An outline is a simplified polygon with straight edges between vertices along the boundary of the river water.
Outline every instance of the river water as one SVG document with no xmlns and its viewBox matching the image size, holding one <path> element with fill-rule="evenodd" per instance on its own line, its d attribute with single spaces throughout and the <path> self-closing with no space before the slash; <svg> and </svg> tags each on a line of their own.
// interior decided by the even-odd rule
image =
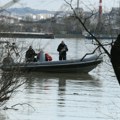
<svg viewBox="0 0 120 120">
<path fill-rule="evenodd" d="M 120 120 L 120 92 L 120 87 L 117 81 L 112 68 L 109 61 L 105 55 L 104 58 L 104 62 L 99 65 L 92 71 L 88 74 L 78 73 L 80 74 L 75 74 L 51 73 L 53 74 L 47 73 L 30 73 L 22 75 L 18 75 L 18 79 L 22 80 L 27 82 L 19 88 L 12 97 L 4 106 L 11 107 L 12 105 L 16 105 L 15 108 L 19 110 L 10 109 L 6 110 L 1 109 L 0 114 L 0 120 Z M 56 50 L 59 43 L 63 40 L 67 45 L 69 50 L 67 54 L 67 59 L 73 59 L 82 57 L 86 52 L 90 52 L 94 47 L 91 42 L 80 39 L 54 39 L 50 40 L 44 39 L 39 40 L 29 39 L 19 39 L 17 42 L 20 48 L 22 45 L 22 50 L 26 50 L 30 44 L 37 52 L 41 47 L 44 51 L 49 53 L 53 58 L 53 60 L 58 60 L 58 53 Z M 24 55 L 25 51 L 21 53 Z"/>
</svg>

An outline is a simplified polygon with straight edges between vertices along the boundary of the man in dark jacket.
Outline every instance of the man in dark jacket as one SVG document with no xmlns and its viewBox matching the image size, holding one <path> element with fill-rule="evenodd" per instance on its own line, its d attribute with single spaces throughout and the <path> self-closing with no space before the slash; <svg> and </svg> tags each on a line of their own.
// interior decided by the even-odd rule
<svg viewBox="0 0 120 120">
<path fill-rule="evenodd" d="M 26 60 L 26 62 L 33 62 L 34 61 L 34 57 L 36 54 L 34 50 L 33 50 L 31 45 L 27 51 L 26 52 L 26 56 L 25 54 Z"/>
<path fill-rule="evenodd" d="M 67 46 L 64 42 L 63 40 L 59 45 L 57 49 L 57 50 L 59 53 L 59 60 L 66 60 L 66 53 L 68 50 Z"/>
</svg>

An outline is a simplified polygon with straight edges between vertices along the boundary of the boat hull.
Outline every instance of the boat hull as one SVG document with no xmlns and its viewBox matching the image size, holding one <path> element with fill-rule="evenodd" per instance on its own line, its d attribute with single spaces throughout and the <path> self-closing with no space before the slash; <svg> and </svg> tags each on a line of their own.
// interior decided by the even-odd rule
<svg viewBox="0 0 120 120">
<path fill-rule="evenodd" d="M 15 63 L 6 65 L 2 65 L 1 68 L 4 71 L 9 71 L 13 70 L 20 71 L 30 71 L 45 72 L 53 72 L 66 73 L 70 72 L 74 73 L 78 72 L 83 73 L 87 73 L 94 69 L 96 66 L 102 62 L 102 59 L 98 59 L 96 60 L 92 59 L 88 59 L 87 61 L 87 59 L 82 61 L 79 59 L 78 60 L 74 60 L 58 61 L 47 61 L 39 63 L 38 62 L 26 63 Z"/>
</svg>

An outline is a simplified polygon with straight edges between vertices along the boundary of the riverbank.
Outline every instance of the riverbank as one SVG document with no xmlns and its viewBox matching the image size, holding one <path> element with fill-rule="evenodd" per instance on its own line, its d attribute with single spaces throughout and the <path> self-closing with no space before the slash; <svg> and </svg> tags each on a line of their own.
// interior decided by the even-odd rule
<svg viewBox="0 0 120 120">
<path fill-rule="evenodd" d="M 55 34 L 54 37 L 57 38 L 84 38 L 84 36 L 79 34 Z"/>
<path fill-rule="evenodd" d="M 50 39 L 54 39 L 54 34 L 52 33 L 39 33 L 25 32 L 0 32 L 0 37 L 7 38 L 41 38 Z"/>
</svg>

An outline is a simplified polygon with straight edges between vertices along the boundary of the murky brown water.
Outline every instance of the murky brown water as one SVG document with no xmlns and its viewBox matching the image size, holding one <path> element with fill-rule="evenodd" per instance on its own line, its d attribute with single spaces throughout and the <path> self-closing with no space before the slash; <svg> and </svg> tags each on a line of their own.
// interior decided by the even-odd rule
<svg viewBox="0 0 120 120">
<path fill-rule="evenodd" d="M 1 110 L 0 115 L 0 120 L 120 120 L 120 97 L 119 92 L 120 94 L 120 88 L 112 70 L 112 67 L 105 62 L 100 64 L 97 68 L 88 74 L 64 74 L 56 73 L 58 74 L 40 73 L 32 73 L 19 76 L 19 79 L 26 80 L 28 81 L 22 86 L 19 89 L 6 105 L 8 107 L 12 107 L 10 106 L 20 103 L 24 105 L 18 105 L 14 108 L 18 108 L 18 110 L 6 110 L 8 111 Z M 68 55 L 68 59 L 73 58 L 77 58 L 81 55 L 82 56 L 85 52 L 91 48 L 85 46 L 84 42 L 80 40 L 65 39 L 65 41 L 68 46 L 69 50 Z M 56 48 L 58 44 L 62 39 L 56 39 L 51 41 L 50 45 L 47 46 L 45 50 L 50 52 L 55 60 L 59 59 L 58 58 L 58 53 L 56 52 Z M 46 40 L 44 40 L 45 45 Z"/>
</svg>

